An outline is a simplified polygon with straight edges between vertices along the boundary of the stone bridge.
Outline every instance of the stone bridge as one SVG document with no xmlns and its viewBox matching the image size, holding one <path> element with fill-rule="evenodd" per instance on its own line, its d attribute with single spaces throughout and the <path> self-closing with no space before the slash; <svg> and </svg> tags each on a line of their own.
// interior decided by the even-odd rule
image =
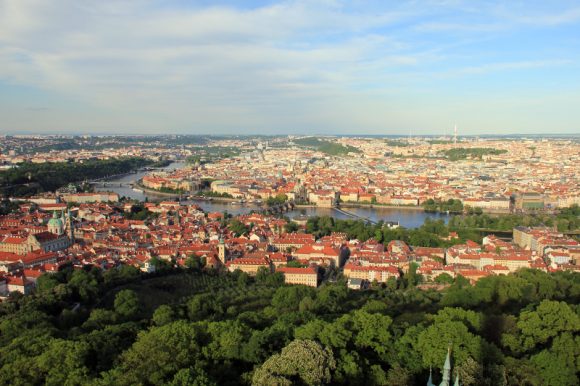
<svg viewBox="0 0 580 386">
<path fill-rule="evenodd" d="M 132 187 L 135 183 L 135 181 L 125 182 L 120 182 L 100 181 L 90 181 L 89 184 L 93 185 L 96 187 L 102 187 L 100 188 L 109 187 L 124 187 L 128 188 Z"/>
<path fill-rule="evenodd" d="M 285 202 L 281 204 L 274 205 L 260 210 L 260 213 L 267 215 L 281 214 L 282 213 L 291 211 L 295 208 L 295 204 L 293 200 L 290 200 Z"/>
</svg>

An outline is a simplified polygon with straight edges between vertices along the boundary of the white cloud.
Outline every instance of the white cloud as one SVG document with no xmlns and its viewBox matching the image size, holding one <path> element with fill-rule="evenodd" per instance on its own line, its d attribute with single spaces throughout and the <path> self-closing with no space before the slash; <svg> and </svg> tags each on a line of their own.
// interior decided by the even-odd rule
<svg viewBox="0 0 580 386">
<path fill-rule="evenodd" d="M 376 8 L 361 8 L 336 1 L 290 1 L 249 9 L 218 6 L 196 8 L 172 7 L 160 1 L 131 0 L 111 1 L 67 0 L 0 0 L 0 81 L 25 85 L 79 100 L 88 110 L 76 122 L 85 122 L 87 118 L 103 126 L 119 123 L 131 127 L 143 125 L 152 130 L 166 126 L 175 128 L 206 127 L 234 130 L 238 127 L 287 128 L 311 123 L 320 127 L 352 127 L 358 123 L 373 128 L 379 127 L 391 117 L 397 122 L 413 122 L 408 115 L 394 112 L 391 107 L 399 92 L 408 96 L 417 91 L 407 89 L 434 73 L 447 74 L 448 68 L 431 68 L 446 62 L 448 56 L 458 49 L 458 40 L 431 41 L 431 34 L 461 30 L 477 35 L 486 28 L 504 28 L 493 19 L 472 24 L 449 20 L 433 20 L 443 9 L 459 9 L 472 15 L 478 13 L 469 2 L 420 2 L 421 8 L 412 3 L 381 5 Z M 563 64 L 556 60 L 533 59 L 463 66 L 459 73 L 470 75 L 520 68 L 530 68 Z M 75 119 L 68 117 L 67 124 L 72 128 Z M 475 36 L 466 40 L 472 42 L 481 37 Z"/>
<path fill-rule="evenodd" d="M 133 100 L 139 103 L 161 101 L 157 106 L 178 106 L 182 100 L 195 100 L 199 103 L 228 103 L 253 104 L 252 100 L 275 97 L 289 98 L 315 96 L 320 97 L 326 90 L 336 88 L 331 83 L 344 76 L 349 67 L 374 55 L 375 51 L 388 52 L 392 42 L 387 38 L 366 34 L 366 29 L 394 21 L 396 17 L 389 14 L 353 16 L 341 13 L 336 7 L 309 6 L 304 3 L 287 3 L 251 10 L 240 10 L 216 7 L 198 10 L 144 11 L 128 2 L 112 9 L 107 6 L 89 6 L 85 2 L 63 1 L 49 7 L 47 1 L 3 1 L 0 32 L 3 60 L 0 66 L 0 76 L 18 82 L 25 82 L 48 89 L 56 89 L 101 103 L 130 107 Z M 401 64 L 412 63 L 413 57 L 391 55 Z M 354 32 L 354 37 L 331 37 L 346 31 Z"/>
</svg>

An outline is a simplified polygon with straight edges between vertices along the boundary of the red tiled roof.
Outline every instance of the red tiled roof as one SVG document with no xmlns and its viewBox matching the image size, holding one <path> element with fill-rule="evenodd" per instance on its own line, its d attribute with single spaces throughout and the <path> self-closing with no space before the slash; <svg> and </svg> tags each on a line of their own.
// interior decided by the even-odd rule
<svg viewBox="0 0 580 386">
<path fill-rule="evenodd" d="M 317 275 L 317 270 L 313 267 L 281 267 L 276 270 L 279 272 L 281 272 L 285 274 L 310 274 Z"/>
<path fill-rule="evenodd" d="M 26 242 L 27 239 L 26 238 L 16 237 L 7 237 L 1 242 L 9 244 L 21 244 L 25 242 Z"/>
</svg>

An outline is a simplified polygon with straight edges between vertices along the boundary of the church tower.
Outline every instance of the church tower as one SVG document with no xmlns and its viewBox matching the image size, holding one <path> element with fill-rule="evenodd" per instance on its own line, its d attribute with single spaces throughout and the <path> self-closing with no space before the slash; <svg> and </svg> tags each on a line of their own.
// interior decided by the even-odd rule
<svg viewBox="0 0 580 386">
<path fill-rule="evenodd" d="M 432 370 L 430 367 L 430 373 L 429 378 L 427 384 L 427 386 L 437 386 L 433 383 L 432 378 Z"/>
<path fill-rule="evenodd" d="M 444 365 L 442 383 L 441 381 L 440 386 L 450 386 L 451 376 L 451 361 L 450 357 L 451 353 L 451 348 L 449 345 L 448 351 Z"/>
<path fill-rule="evenodd" d="M 218 257 L 221 263 L 225 265 L 226 261 L 226 248 L 224 240 L 220 237 L 218 245 Z"/>
<path fill-rule="evenodd" d="M 72 215 L 70 211 L 71 210 L 67 210 L 66 221 L 66 229 L 72 246 L 72 243 L 73 245 L 75 241 L 74 230 L 74 225 Z"/>
<path fill-rule="evenodd" d="M 448 350 L 446 358 L 443 369 L 442 380 L 439 386 L 451 386 L 451 345 L 450 343 Z M 432 371 L 430 368 L 430 373 L 429 378 L 427 382 L 427 386 L 437 386 L 433 382 L 432 375 Z M 459 381 L 459 376 L 457 373 L 454 385 L 452 386 L 460 386 Z"/>
</svg>

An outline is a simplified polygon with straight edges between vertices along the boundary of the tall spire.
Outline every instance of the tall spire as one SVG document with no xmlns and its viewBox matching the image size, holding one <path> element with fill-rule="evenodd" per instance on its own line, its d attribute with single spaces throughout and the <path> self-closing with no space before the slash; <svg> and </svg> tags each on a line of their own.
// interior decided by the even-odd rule
<svg viewBox="0 0 580 386">
<path fill-rule="evenodd" d="M 225 264 L 226 262 L 226 248 L 223 236 L 220 236 L 219 242 L 218 245 L 218 258 L 222 264 Z"/>
<path fill-rule="evenodd" d="M 427 384 L 427 386 L 437 386 L 433 383 L 432 378 L 432 370 L 430 367 L 430 373 L 429 378 Z"/>
<path fill-rule="evenodd" d="M 72 215 L 70 209 L 67 209 L 66 222 L 66 226 L 71 244 L 75 244 L 74 229 L 74 225 Z"/>
<path fill-rule="evenodd" d="M 454 385 L 455 386 L 460 386 L 459 381 L 459 376 L 457 373 L 456 378 Z"/>
<path fill-rule="evenodd" d="M 450 358 L 451 352 L 451 343 L 448 348 L 448 351 L 444 365 L 442 383 L 441 381 L 440 386 L 450 386 L 451 376 L 450 371 L 451 373 L 451 356 Z"/>
</svg>

